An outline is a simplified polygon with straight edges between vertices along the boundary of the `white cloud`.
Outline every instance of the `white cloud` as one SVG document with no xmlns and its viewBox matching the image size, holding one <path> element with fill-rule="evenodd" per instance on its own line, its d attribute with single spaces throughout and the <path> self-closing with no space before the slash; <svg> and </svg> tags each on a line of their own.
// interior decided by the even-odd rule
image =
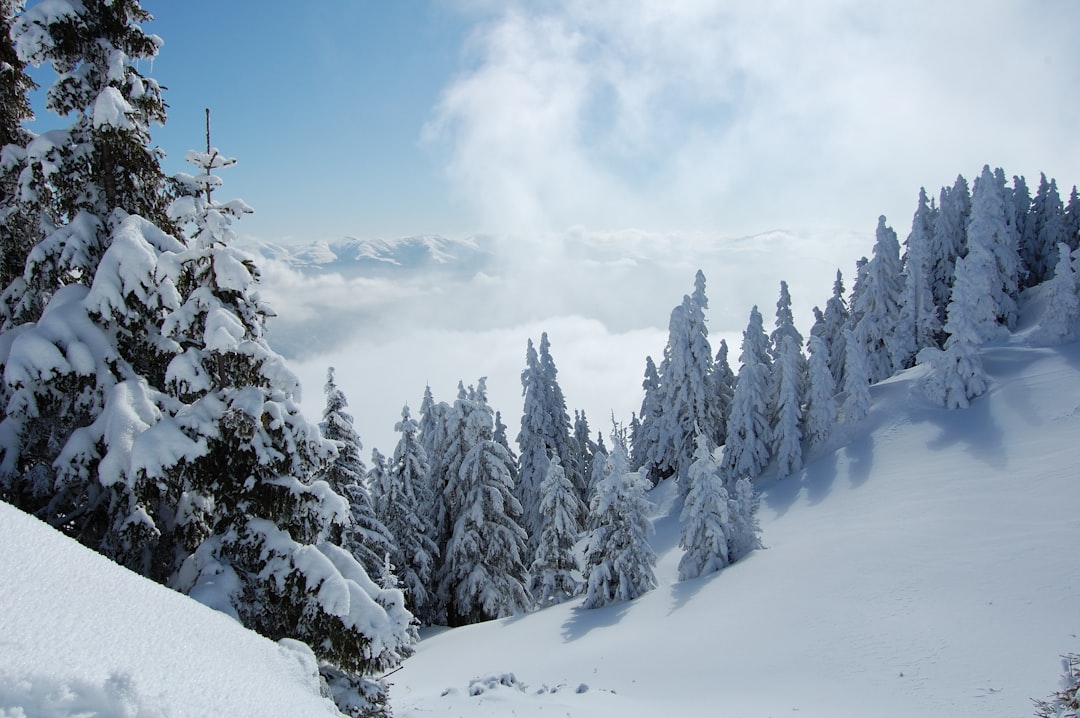
<svg viewBox="0 0 1080 718">
<path fill-rule="evenodd" d="M 870 229 L 881 212 L 899 226 L 907 222 L 920 184 L 934 191 L 960 173 L 973 176 L 984 162 L 1030 176 L 1043 169 L 1071 183 L 1080 175 L 1080 149 L 1072 139 L 1078 116 L 1078 58 L 1067 28 L 1080 25 L 1080 5 L 1062 0 L 1023 4 L 1002 0 L 975 4 L 826 2 L 703 3 L 626 2 L 469 5 L 480 16 L 471 43 L 471 66 L 446 88 L 425 134 L 429 141 L 449 149 L 447 172 L 452 187 L 475 208 L 485 228 L 523 232 L 582 225 L 607 228 L 637 226 L 660 230 L 715 229 L 733 234 L 794 226 L 844 226 Z"/>
</svg>

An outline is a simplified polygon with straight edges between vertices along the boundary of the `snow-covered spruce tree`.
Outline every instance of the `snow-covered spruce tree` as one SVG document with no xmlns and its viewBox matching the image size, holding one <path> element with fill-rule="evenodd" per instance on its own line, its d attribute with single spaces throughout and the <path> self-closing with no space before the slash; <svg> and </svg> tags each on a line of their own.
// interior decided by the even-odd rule
<svg viewBox="0 0 1080 718">
<path fill-rule="evenodd" d="M 713 434 L 710 438 L 715 446 L 722 446 L 726 440 L 727 428 L 727 420 L 734 394 L 736 379 L 729 362 L 729 349 L 725 339 L 721 339 L 713 363 L 713 368 L 709 377 L 710 409 L 711 415 L 710 424 L 713 430 Z"/>
<path fill-rule="evenodd" d="M 448 487 L 452 532 L 445 551 L 441 590 L 449 599 L 447 610 L 448 623 L 453 626 L 479 622 L 523 612 L 531 606 L 531 600 L 525 585 L 527 578 L 524 563 L 526 533 L 519 523 L 522 511 L 511 484 L 511 458 L 505 448 L 493 440 L 493 412 L 487 403 L 485 379 L 480 379 L 476 387 L 455 402 L 454 412 L 462 417 L 462 446 L 467 448 Z"/>
<path fill-rule="evenodd" d="M 1071 191 L 1065 210 L 1065 227 L 1064 231 L 1065 237 L 1065 241 L 1073 252 L 1080 247 L 1080 195 L 1075 184 Z"/>
<path fill-rule="evenodd" d="M 610 455 L 611 467 L 609 475 L 598 484 L 596 494 L 590 507 L 590 525 L 595 527 L 591 532 L 585 558 L 588 587 L 583 606 L 587 608 L 597 608 L 621 601 L 631 600 L 656 587 L 657 583 L 654 572 L 656 557 L 648 539 L 654 529 L 648 517 L 650 505 L 645 492 L 645 483 L 638 472 L 629 471 L 628 459 L 622 442 L 616 439 Z"/>
<path fill-rule="evenodd" d="M 26 149 L 33 136 L 23 125 L 34 118 L 28 94 L 37 87 L 26 71 L 26 63 L 19 58 L 11 38 L 11 29 L 17 13 L 23 7 L 23 0 L 0 0 L 0 293 L 24 272 L 27 255 L 40 238 L 42 229 L 38 220 L 40 201 L 33 191 L 31 180 L 36 179 L 39 183 L 42 178 L 34 178 L 31 169 L 23 179 L 23 171 L 27 170 Z M 3 320 L 0 315 L 0 331 L 8 328 Z M 0 312 L 5 304 L 0 302 Z"/>
<path fill-rule="evenodd" d="M 364 677 L 394 666 L 411 651 L 410 616 L 400 591 L 380 589 L 350 552 L 337 545 L 349 523 L 350 507 L 325 481 L 308 481 L 333 455 L 333 447 L 302 414 L 295 400 L 300 385 L 266 343 L 264 321 L 270 313 L 255 292 L 259 272 L 250 258 L 231 247 L 231 219 L 249 210 L 243 203 L 210 201 L 206 189 L 219 183 L 210 170 L 230 163 L 215 151 L 188 153 L 202 174 L 177 178 L 186 191 L 169 209 L 175 222 L 191 229 L 190 247 L 176 257 L 177 284 L 184 301 L 166 317 L 162 331 L 181 348 L 165 372 L 170 391 L 178 402 L 159 423 L 135 439 L 136 468 L 150 477 L 177 477 L 186 491 L 177 512 L 178 531 L 193 549 L 169 581 L 171 586 L 239 619 L 246 626 L 273 639 L 294 638 L 309 644 L 320 660 L 322 672 L 342 709 L 352 713 L 385 705 L 385 684 Z M 349 429 L 342 402 L 329 381 L 328 433 Z M 356 471 L 358 456 L 345 468 Z"/>
<path fill-rule="evenodd" d="M 557 380 L 557 370 L 550 352 L 550 344 L 546 331 L 541 337 L 538 352 L 529 339 L 526 357 L 526 366 L 521 375 L 524 405 L 521 427 L 517 440 L 519 446 L 517 495 L 524 509 L 524 526 L 529 535 L 529 548 L 535 551 L 540 531 L 540 486 L 546 474 L 549 459 L 557 455 L 566 474 L 581 498 L 585 496 L 586 486 L 563 394 Z"/>
<path fill-rule="evenodd" d="M 804 420 L 804 432 L 806 441 L 811 449 L 821 447 L 830 437 L 838 417 L 838 409 L 834 379 L 829 368 L 830 360 L 827 346 L 821 337 L 812 335 L 808 341 L 809 356 L 809 383 Z"/>
<path fill-rule="evenodd" d="M 893 363 L 896 370 L 910 368 L 918 351 L 928 346 L 937 346 L 941 329 L 938 312 L 933 299 L 931 268 L 931 248 L 934 214 L 924 188 L 920 188 L 917 207 L 912 224 L 912 228 L 905 242 L 906 250 L 903 260 L 903 289 L 900 301 L 900 310 L 894 347 Z"/>
<path fill-rule="evenodd" d="M 343 529 L 340 545 L 349 551 L 361 564 L 370 577 L 376 577 L 382 572 L 385 555 L 396 555 L 396 541 L 394 536 L 376 515 L 369 489 L 369 477 L 360 455 L 362 445 L 353 423 L 353 417 L 345 411 L 348 404 L 344 394 L 335 382 L 333 367 L 328 369 L 325 387 L 326 402 L 320 426 L 323 436 L 336 444 L 337 453 L 317 476 L 327 482 L 333 491 L 345 499 L 350 506 L 350 520 Z"/>
<path fill-rule="evenodd" d="M 577 451 L 577 464 L 585 486 L 585 499 L 588 495 L 589 473 L 593 457 L 598 448 L 597 442 L 592 439 L 588 420 L 584 410 L 574 410 L 573 437 L 574 447 Z"/>
<path fill-rule="evenodd" d="M 719 465 L 713 456 L 706 438 L 698 436 L 694 462 L 690 468 L 690 488 L 680 518 L 682 525 L 679 546 L 685 551 L 679 563 L 679 580 L 691 579 L 720 570 L 730 563 L 728 540 L 728 532 L 730 528 L 729 499 Z"/>
<path fill-rule="evenodd" d="M 773 365 L 773 377 L 772 382 L 775 387 L 775 405 L 770 432 L 772 443 L 772 452 L 777 464 L 777 477 L 782 478 L 802 468 L 802 453 L 803 385 L 806 380 L 802 364 L 805 360 L 793 335 L 784 335 Z"/>
<path fill-rule="evenodd" d="M 722 467 L 730 486 L 738 477 L 754 477 L 760 474 L 770 460 L 771 432 L 769 419 L 771 390 L 770 381 L 772 368 L 768 350 L 768 338 L 764 332 L 762 318 L 756 306 L 751 309 L 748 325 L 743 334 L 740 366 L 729 416 Z"/>
<path fill-rule="evenodd" d="M 846 340 L 845 375 L 843 390 L 843 400 L 840 413 L 841 420 L 846 424 L 854 424 L 863 420 L 869 412 L 871 401 L 869 389 L 870 385 L 865 352 L 862 344 L 855 340 L 850 330 L 845 330 Z"/>
<path fill-rule="evenodd" d="M 1028 270 L 1027 256 L 1030 249 L 1034 247 L 1035 239 L 1035 216 L 1032 210 L 1033 204 L 1031 195 L 1024 176 L 1014 176 L 1010 196 L 1011 200 L 1010 205 L 1007 209 L 1010 221 L 1015 229 L 1017 244 L 1017 249 L 1020 259 L 1019 283 L 1021 288 L 1032 286 L 1030 282 L 1031 276 Z"/>
<path fill-rule="evenodd" d="M 611 468 L 611 463 L 609 455 L 606 449 L 601 448 L 594 455 L 590 467 L 588 495 L 589 501 L 585 504 L 586 510 L 584 517 L 585 528 L 589 530 L 596 528 L 589 523 L 593 516 L 587 510 L 592 504 L 596 497 L 599 484 L 610 474 Z"/>
<path fill-rule="evenodd" d="M 1052 277 L 1045 282 L 1046 306 L 1038 328 L 1035 333 L 1038 340 L 1053 345 L 1076 338 L 1075 326 L 1080 317 L 1080 283 L 1077 276 L 1077 266 L 1080 262 L 1080 252 L 1070 254 L 1068 245 L 1063 242 L 1058 246 L 1058 261 Z"/>
<path fill-rule="evenodd" d="M 1035 700 L 1037 718 L 1078 718 L 1080 714 L 1080 655 L 1074 654 L 1069 654 L 1062 657 L 1062 674 L 1058 691 L 1054 692 L 1049 700 Z"/>
<path fill-rule="evenodd" d="M 371 485 L 377 515 L 395 539 L 395 551 L 391 555 L 391 562 L 397 567 L 401 588 L 405 593 L 407 606 L 422 622 L 427 620 L 421 609 L 429 603 L 428 588 L 431 583 L 438 549 L 429 535 L 428 523 L 421 508 L 430 503 L 426 493 L 426 480 L 429 470 L 426 453 L 419 439 L 419 428 L 406 406 L 402 408 L 401 420 L 395 424 L 395 431 L 400 434 L 390 465 L 382 480 Z"/>
<path fill-rule="evenodd" d="M 844 298 L 844 287 L 842 273 L 838 268 L 833 287 L 833 294 L 826 303 L 826 308 L 821 314 L 821 320 L 811 331 L 811 335 L 816 335 L 821 338 L 827 347 L 830 359 L 829 368 L 836 386 L 842 386 L 845 349 L 844 329 L 848 323 L 850 315 L 847 304 Z"/>
<path fill-rule="evenodd" d="M 661 402 L 661 385 L 657 368 L 651 356 L 647 356 L 642 386 L 644 393 L 639 414 L 640 427 L 633 432 L 633 443 L 631 449 L 631 469 L 636 471 L 641 470 L 651 485 L 657 484 L 661 478 L 656 467 L 656 454 L 660 444 L 659 433 L 663 408 Z"/>
<path fill-rule="evenodd" d="M 1028 242 L 1020 247 L 1023 267 L 1026 272 L 1026 286 L 1034 286 L 1049 279 L 1058 260 L 1057 247 L 1059 243 L 1068 241 L 1065 209 L 1058 190 L 1056 180 L 1052 179 L 1048 181 L 1046 175 L 1042 174 L 1036 194 L 1031 206 L 1031 235 Z"/>
<path fill-rule="evenodd" d="M 585 509 L 572 485 L 565 475 L 558 457 L 554 456 L 549 463 L 547 473 L 541 485 L 541 533 L 530 571 L 531 580 L 530 591 L 540 606 L 562 602 L 581 593 L 583 586 L 581 570 L 575 550 L 575 545 L 580 535 Z"/>
<path fill-rule="evenodd" d="M 670 317 L 668 341 L 664 351 L 664 358 L 659 368 L 661 412 L 658 431 L 658 440 L 653 466 L 661 478 L 676 476 L 680 479 L 679 493 L 683 498 L 688 490 L 688 471 L 693 459 L 695 435 L 699 432 L 708 438 L 714 436 L 712 400 L 709 379 L 712 372 L 713 357 L 704 315 L 707 304 L 704 275 L 699 269 L 695 277 L 695 288 L 693 294 L 684 296 L 682 303 L 673 309 Z"/>
<path fill-rule="evenodd" d="M 931 241 L 931 269 L 933 300 L 939 315 L 939 321 L 944 324 L 946 317 L 946 310 L 951 297 L 954 280 L 956 259 L 966 254 L 967 226 L 971 210 L 971 198 L 968 183 L 962 175 L 958 175 L 953 187 L 942 187 L 939 197 L 938 215 L 934 225 Z"/>
<path fill-rule="evenodd" d="M 791 298 L 788 286 L 786 281 L 781 281 L 778 301 L 776 306 L 775 327 L 770 337 L 770 353 L 775 362 L 781 354 L 784 338 L 789 337 L 793 339 L 794 345 L 799 351 L 801 373 L 805 378 L 806 368 L 806 358 L 800 353 L 804 342 L 801 334 L 795 326 L 791 306 Z"/>
<path fill-rule="evenodd" d="M 3 422 L 0 426 L 0 491 L 12 502 L 123 563 L 147 573 L 161 531 L 159 506 L 175 488 L 133 477 L 127 470 L 132 435 L 157 421 L 165 369 L 174 347 L 161 339 L 161 319 L 180 299 L 172 280 L 158 275 L 160 256 L 182 249 L 164 212 L 166 189 L 156 153 L 148 148 L 150 123 L 164 121 L 164 107 L 156 83 L 139 75 L 132 63 L 155 55 L 160 40 L 143 32 L 138 23 L 149 17 L 135 2 L 111 3 L 40 3 L 20 14 L 10 32 L 20 63 L 51 64 L 59 75 L 47 91 L 46 108 L 73 121 L 71 127 L 34 137 L 20 154 L 12 144 L 3 155 L 24 165 L 19 174 L 16 214 L 25 209 L 38 225 L 14 228 L 23 238 L 42 237 L 26 257 L 22 272 L 4 289 L 3 327 L 12 330 L 4 344 Z"/>
<path fill-rule="evenodd" d="M 894 357 L 904 352 L 896 351 L 899 340 L 900 302 L 903 289 L 898 241 L 895 232 L 887 226 L 885 217 L 881 216 L 878 221 L 873 256 L 867 265 L 861 293 L 852 306 L 853 314 L 859 317 L 853 328 L 853 335 L 862 346 L 867 360 L 867 371 L 872 384 L 891 376 L 895 372 Z"/>
<path fill-rule="evenodd" d="M 975 183 L 972 196 L 972 210 L 967 232 L 967 257 L 977 250 L 989 254 L 993 261 L 984 265 L 991 279 L 990 294 L 984 300 L 988 306 L 996 307 L 997 322 L 1010 330 L 1014 328 L 1018 313 L 1017 301 L 1020 260 L 1017 252 L 1015 229 L 1009 225 L 1006 210 L 1009 200 L 1003 174 L 999 171 L 991 172 L 989 166 L 984 166 L 982 173 Z M 959 280 L 959 269 L 953 283 Z"/>
</svg>

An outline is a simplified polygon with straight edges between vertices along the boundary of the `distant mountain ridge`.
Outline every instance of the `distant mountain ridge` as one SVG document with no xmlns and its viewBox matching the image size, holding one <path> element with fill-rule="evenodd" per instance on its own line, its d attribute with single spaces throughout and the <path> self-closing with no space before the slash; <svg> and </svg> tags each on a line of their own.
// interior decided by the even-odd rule
<svg viewBox="0 0 1080 718">
<path fill-rule="evenodd" d="M 245 242 L 243 247 L 267 258 L 281 262 L 298 271 L 311 274 L 333 272 L 345 275 L 383 275 L 420 269 L 470 274 L 482 269 L 493 257 L 490 237 L 474 236 L 462 239 L 453 239 L 438 235 L 418 235 L 393 239 L 361 239 L 349 237 L 331 241 L 316 241 L 304 244 L 289 245 L 257 241 Z"/>
</svg>

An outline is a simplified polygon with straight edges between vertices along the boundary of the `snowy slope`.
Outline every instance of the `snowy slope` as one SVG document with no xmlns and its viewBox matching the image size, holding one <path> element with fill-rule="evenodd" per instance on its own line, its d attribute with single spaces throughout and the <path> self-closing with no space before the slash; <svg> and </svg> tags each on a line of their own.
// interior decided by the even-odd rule
<svg viewBox="0 0 1080 718">
<path fill-rule="evenodd" d="M 678 526 L 671 514 L 671 486 L 655 491 L 659 588 L 631 603 L 588 612 L 571 603 L 523 617 L 448 631 L 426 638 L 394 680 L 393 699 L 398 717 L 431 715 L 817 716 L 978 716 L 982 718 L 1032 715 L 1031 697 L 1044 697 L 1057 686 L 1061 653 L 1080 649 L 1080 482 L 1080 344 L 1051 349 L 1001 345 L 984 350 L 993 387 L 967 411 L 951 412 L 928 405 L 918 385 L 924 370 L 917 368 L 874 387 L 870 418 L 801 472 L 765 487 L 761 515 L 767 549 L 712 577 L 677 584 Z"/>
<path fill-rule="evenodd" d="M 277 644 L 248 631 L 223 614 L 121 568 L 7 504 L 0 502 L 0 716 L 46 718 L 54 716 L 196 717 L 221 716 L 281 717 L 339 715 L 332 702 L 320 697 L 313 654 L 303 646 Z"/>
</svg>

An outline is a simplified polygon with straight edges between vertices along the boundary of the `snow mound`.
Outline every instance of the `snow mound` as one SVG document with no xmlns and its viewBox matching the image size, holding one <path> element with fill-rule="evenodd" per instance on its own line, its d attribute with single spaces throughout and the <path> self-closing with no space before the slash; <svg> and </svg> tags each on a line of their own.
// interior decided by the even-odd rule
<svg viewBox="0 0 1080 718">
<path fill-rule="evenodd" d="M 0 669 L 0 718 L 48 718 L 74 716 L 115 716 L 123 718 L 166 718 L 172 716 L 340 716 L 332 702 L 322 697 L 314 656 L 307 647 L 292 641 L 273 642 L 243 628 L 233 620 L 186 597 L 129 572 L 7 504 L 0 502 Z"/>
</svg>

